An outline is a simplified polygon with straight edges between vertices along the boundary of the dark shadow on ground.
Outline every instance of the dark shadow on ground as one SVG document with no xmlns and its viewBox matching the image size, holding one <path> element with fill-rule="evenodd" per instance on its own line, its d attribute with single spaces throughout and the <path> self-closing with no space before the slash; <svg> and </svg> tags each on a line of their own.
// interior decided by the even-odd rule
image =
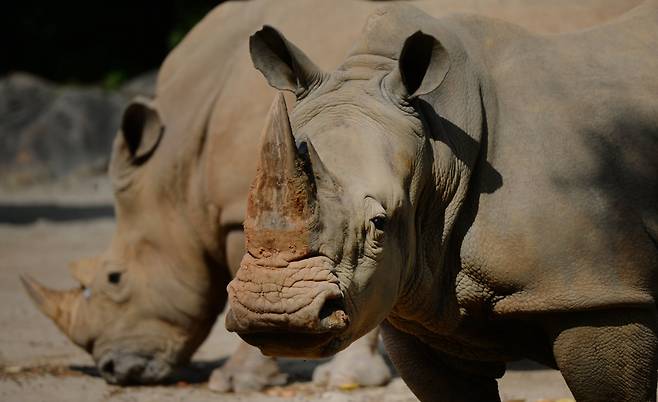
<svg viewBox="0 0 658 402">
<path fill-rule="evenodd" d="M 175 383 L 181 381 L 192 384 L 204 383 L 208 381 L 213 370 L 220 367 L 226 362 L 227 358 L 216 360 L 210 360 L 194 361 L 190 364 L 180 369 L 173 375 L 169 381 Z M 332 360 L 330 359 L 312 360 L 298 359 L 282 358 L 277 361 L 282 371 L 288 374 L 288 383 L 299 382 L 308 382 L 312 380 L 312 375 L 317 366 Z M 385 360 L 394 377 L 398 377 L 396 370 L 386 355 Z"/>
<path fill-rule="evenodd" d="M 200 384 L 208 382 L 211 375 L 214 370 L 224 365 L 229 358 L 224 358 L 213 360 L 196 360 L 185 366 L 177 369 L 172 376 L 165 381 L 163 385 L 170 385 L 182 382 L 190 384 Z M 314 371 L 318 366 L 332 359 L 310 360 L 282 358 L 278 362 L 282 371 L 288 374 L 288 383 L 301 382 L 310 382 Z M 72 365 L 67 367 L 72 371 L 91 377 L 99 378 L 100 374 L 95 366 L 79 365 Z M 399 376 L 387 355 L 384 355 L 385 360 L 394 378 Z M 380 348 L 380 352 L 384 353 L 383 348 Z"/>
<path fill-rule="evenodd" d="M 225 364 L 227 358 L 221 358 L 223 359 L 195 361 L 183 367 L 176 369 L 173 375 L 171 375 L 162 385 L 170 385 L 182 382 L 190 384 L 201 384 L 207 382 L 213 370 Z M 71 365 L 67 369 L 89 377 L 100 378 L 100 374 L 95 366 L 85 365 Z M 140 386 L 140 384 L 134 384 L 134 386 Z"/>
<path fill-rule="evenodd" d="M 76 372 L 92 377 L 100 378 L 100 374 L 95 366 L 79 365 L 72 365 L 68 367 L 71 371 L 72 371 Z"/>
<path fill-rule="evenodd" d="M 212 372 L 226 363 L 227 358 L 213 360 L 197 360 L 179 369 L 163 384 L 168 385 L 184 382 L 190 384 L 202 384 L 208 382 Z M 299 382 L 308 382 L 312 380 L 312 375 L 317 366 L 329 361 L 331 359 L 314 360 L 292 359 L 280 359 L 279 364 L 282 371 L 288 374 L 288 383 Z M 551 369 L 547 367 L 529 360 L 522 360 L 513 362 L 507 364 L 507 369 L 515 371 L 530 371 Z M 72 365 L 68 368 L 73 371 L 90 377 L 101 378 L 95 366 Z M 385 359 L 394 378 L 400 376 L 386 355 Z"/>
<path fill-rule="evenodd" d="M 330 358 L 326 359 L 316 360 L 290 359 L 283 358 L 278 360 L 282 371 L 288 374 L 289 378 L 289 382 L 307 382 L 312 380 L 312 375 L 316 367 L 331 360 Z M 380 342 L 379 350 L 383 357 L 393 376 L 394 377 L 400 377 Z"/>
<path fill-rule="evenodd" d="M 198 384 L 207 382 L 213 370 L 224 365 L 228 358 L 221 358 L 223 359 L 194 361 L 187 365 L 176 370 L 176 371 L 169 381 L 173 383 L 184 382 L 191 384 Z"/>
<path fill-rule="evenodd" d="M 506 364 L 507 370 L 516 371 L 524 371 L 545 370 L 549 370 L 553 368 L 551 368 L 530 360 L 519 360 L 517 361 L 510 362 Z"/>
<path fill-rule="evenodd" d="M 29 224 L 41 220 L 60 222 L 79 220 L 85 220 L 114 217 L 114 209 L 112 205 L 89 205 L 71 206 L 43 203 L 45 204 L 0 204 L 0 223 L 9 224 Z"/>
<path fill-rule="evenodd" d="M 163 384 L 168 385 L 184 382 L 190 384 L 200 384 L 208 382 L 211 375 L 214 370 L 224 365 L 228 359 L 224 358 L 215 360 L 196 360 L 185 366 L 177 369 Z M 311 381 L 313 372 L 317 366 L 329 360 L 330 359 L 320 360 L 280 359 L 279 364 L 282 371 L 288 374 L 288 382 L 306 382 Z M 72 371 L 91 377 L 100 378 L 100 374 L 95 366 L 79 365 L 72 365 L 67 367 Z"/>
</svg>

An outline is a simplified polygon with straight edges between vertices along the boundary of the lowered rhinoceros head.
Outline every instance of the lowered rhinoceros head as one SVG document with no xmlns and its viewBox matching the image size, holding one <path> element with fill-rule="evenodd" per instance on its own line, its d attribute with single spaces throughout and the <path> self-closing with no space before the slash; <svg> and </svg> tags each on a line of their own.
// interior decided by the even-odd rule
<svg viewBox="0 0 658 402">
<path fill-rule="evenodd" d="M 206 264 L 198 254 L 189 225 L 182 221 L 173 196 L 166 191 L 176 192 L 168 183 L 161 180 L 156 173 L 162 168 L 153 156 L 164 132 L 157 110 L 150 100 L 138 99 L 126 108 L 121 130 L 115 141 L 110 171 L 115 190 L 117 221 L 117 228 L 110 246 L 102 255 L 71 264 L 71 270 L 80 287 L 66 291 L 57 291 L 46 288 L 30 277 L 22 278 L 28 293 L 42 311 L 76 344 L 92 355 L 102 376 L 110 383 L 152 383 L 165 380 L 174 366 L 187 360 L 209 331 L 221 305 L 209 291 L 214 284 L 212 277 L 203 275 Z"/>
<path fill-rule="evenodd" d="M 417 206 L 423 191 L 432 181 L 432 161 L 423 121 L 411 104 L 414 98 L 439 86 L 448 69 L 448 61 L 442 46 L 433 37 L 417 32 L 406 39 L 399 60 L 376 54 L 354 54 L 334 73 L 326 74 L 317 69 L 303 53 L 272 28 L 265 27 L 251 38 L 250 46 L 253 62 L 275 88 L 296 92 L 298 101 L 289 119 L 283 96 L 279 95 L 272 106 L 263 135 L 259 170 L 250 190 L 245 227 L 247 253 L 236 276 L 228 288 L 231 309 L 226 318 L 227 327 L 267 354 L 314 357 L 332 355 L 378 325 L 390 312 L 405 289 L 417 257 L 418 214 Z"/>
</svg>

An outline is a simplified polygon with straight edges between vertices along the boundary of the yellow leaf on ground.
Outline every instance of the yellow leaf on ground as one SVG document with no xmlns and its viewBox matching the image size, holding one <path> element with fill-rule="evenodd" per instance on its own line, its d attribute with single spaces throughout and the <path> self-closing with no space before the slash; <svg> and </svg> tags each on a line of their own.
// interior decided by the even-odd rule
<svg viewBox="0 0 658 402">
<path fill-rule="evenodd" d="M 361 386 L 357 383 L 345 383 L 339 385 L 338 388 L 343 391 L 351 391 L 359 388 Z"/>
</svg>

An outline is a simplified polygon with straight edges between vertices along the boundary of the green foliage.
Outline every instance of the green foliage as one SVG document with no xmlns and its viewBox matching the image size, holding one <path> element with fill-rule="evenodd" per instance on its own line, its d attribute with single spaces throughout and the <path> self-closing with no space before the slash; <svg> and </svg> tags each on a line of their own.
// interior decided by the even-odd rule
<svg viewBox="0 0 658 402">
<path fill-rule="evenodd" d="M 115 70 L 107 73 L 103 79 L 102 85 L 104 89 L 109 90 L 113 90 L 118 88 L 129 78 L 127 73 L 125 71 Z"/>
<path fill-rule="evenodd" d="M 186 34 L 186 30 L 182 29 L 174 29 L 169 35 L 168 42 L 168 46 L 171 50 L 172 49 L 178 45 L 182 40 Z"/>
</svg>

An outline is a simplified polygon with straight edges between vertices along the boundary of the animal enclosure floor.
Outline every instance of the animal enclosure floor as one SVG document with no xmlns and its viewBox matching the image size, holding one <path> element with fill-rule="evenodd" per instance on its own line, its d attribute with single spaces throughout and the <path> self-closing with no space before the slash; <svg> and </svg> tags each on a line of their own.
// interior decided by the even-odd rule
<svg viewBox="0 0 658 402">
<path fill-rule="evenodd" d="M 284 361 L 283 367 L 295 381 L 284 387 L 246 395 L 219 395 L 208 390 L 206 382 L 212 369 L 219 366 L 237 345 L 238 339 L 223 328 L 223 316 L 219 320 L 210 337 L 196 354 L 192 365 L 181 373 L 176 381 L 166 386 L 124 388 L 108 385 L 97 375 L 90 358 L 66 339 L 47 318 L 37 311 L 24 292 L 19 281 L 19 274 L 26 273 L 53 287 L 64 288 L 76 285 L 68 274 L 68 263 L 72 260 L 97 254 L 108 244 L 114 229 L 111 196 L 108 183 L 101 180 L 12 191 L 0 190 L 0 402 L 111 401 L 139 402 L 156 401 L 251 401 L 255 402 L 294 401 L 388 402 L 415 401 L 413 395 L 398 377 L 385 387 L 353 390 L 348 392 L 317 389 L 308 382 L 316 363 L 309 361 Z M 571 396 L 558 372 L 524 364 L 508 372 L 500 383 L 503 400 L 525 401 L 554 400 Z"/>
</svg>

